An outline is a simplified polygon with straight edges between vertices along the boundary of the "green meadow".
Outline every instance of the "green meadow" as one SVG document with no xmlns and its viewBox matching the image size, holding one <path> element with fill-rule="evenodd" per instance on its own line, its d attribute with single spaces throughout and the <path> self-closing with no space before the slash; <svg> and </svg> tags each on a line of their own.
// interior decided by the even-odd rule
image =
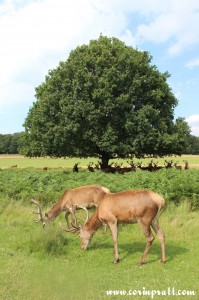
<svg viewBox="0 0 199 300">
<path fill-rule="evenodd" d="M 39 168 L 46 168 L 44 167 L 53 168 L 66 168 L 71 169 L 75 163 L 79 163 L 79 168 L 85 169 L 90 162 L 97 163 L 99 159 L 95 158 L 48 158 L 50 157 L 42 158 L 37 158 L 33 157 L 33 158 L 24 157 L 20 155 L 0 155 L 0 168 L 4 169 L 5 168 L 10 168 L 14 165 L 17 165 L 18 168 L 32 168 L 30 167 Z M 154 158 L 153 161 L 159 165 L 164 166 L 165 159 L 168 160 L 172 160 L 178 164 L 184 166 L 184 160 L 188 161 L 190 166 L 193 168 L 199 167 L 199 155 L 184 155 L 180 156 L 172 156 L 160 158 Z M 128 166 L 127 159 L 113 159 L 108 163 L 123 163 L 123 166 Z M 143 159 L 134 159 L 135 163 L 140 162 L 144 165 L 147 165 L 151 160 L 151 158 L 147 158 Z"/>
<path fill-rule="evenodd" d="M 47 160 L 33 159 L 15 158 L 15 160 L 23 159 L 15 170 L 8 167 L 15 163 L 14 161 L 4 165 L 0 162 L 0 223 L 0 299 L 7 300 L 33 300 L 37 299 L 48 300 L 115 299 L 151 299 L 152 295 L 138 295 L 140 290 L 143 294 L 147 291 L 157 291 L 152 299 L 197 299 L 199 294 L 199 263 L 198 259 L 199 251 L 199 240 L 198 236 L 199 220 L 199 170 L 194 169 L 180 171 L 175 169 L 168 170 L 164 169 L 157 172 L 138 171 L 122 175 L 118 174 L 105 174 L 100 171 L 90 172 L 85 169 L 88 161 L 81 162 L 83 166 L 78 173 L 72 173 L 71 166 L 79 159 L 53 159 L 47 166 Z M 145 239 L 138 225 L 119 225 L 119 237 L 118 241 L 120 261 L 117 265 L 113 265 L 113 244 L 109 229 L 105 236 L 101 228 L 97 231 L 86 251 L 81 251 L 79 236 L 63 232 L 58 223 L 66 224 L 63 213 L 44 230 L 41 224 L 33 222 L 32 206 L 30 200 L 33 195 L 40 203 L 45 212 L 59 199 L 65 189 L 94 183 L 98 183 L 108 187 L 113 192 L 128 189 L 137 189 L 144 188 L 153 190 L 162 194 L 166 201 L 166 207 L 160 218 L 160 224 L 165 233 L 167 261 L 163 266 L 159 261 L 160 257 L 160 247 L 157 237 L 151 247 L 146 264 L 138 267 L 136 263 L 140 259 L 145 247 Z M 78 212 L 78 220 L 85 216 L 83 212 Z M 186 292 L 195 293 L 195 295 L 182 295 Z M 53 164 L 58 161 L 66 163 L 62 165 Z M 46 166 L 50 168 L 46 172 L 41 168 Z M 27 161 L 33 162 L 27 167 Z M 180 295 L 171 295 L 178 292 L 182 294 Z M 198 163 L 195 157 L 194 164 Z M 170 290 L 170 295 L 165 294 Z M 37 165 L 35 161 L 41 161 Z"/>
</svg>

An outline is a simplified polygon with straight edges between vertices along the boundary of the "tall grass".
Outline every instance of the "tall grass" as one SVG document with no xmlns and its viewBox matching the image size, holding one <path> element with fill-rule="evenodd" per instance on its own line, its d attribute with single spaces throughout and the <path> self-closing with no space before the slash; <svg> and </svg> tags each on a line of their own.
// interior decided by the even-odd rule
<svg viewBox="0 0 199 300">
<path fill-rule="evenodd" d="M 74 188 L 79 186 L 98 183 L 107 187 L 113 192 L 130 189 L 150 189 L 160 193 L 164 196 L 167 202 L 172 202 L 178 204 L 185 200 L 188 200 L 192 209 L 196 209 L 199 208 L 199 171 L 194 169 L 180 171 L 175 169 L 165 169 L 152 173 L 145 171 L 140 171 L 128 173 L 124 175 L 116 174 L 106 174 L 100 171 L 92 173 L 86 170 L 83 170 L 78 173 L 74 173 L 70 171 L 55 170 L 45 171 L 33 169 L 23 169 L 15 170 L 7 169 L 0 172 L 0 194 L 4 200 L 1 206 L 6 205 L 11 199 L 18 200 L 22 200 L 28 205 L 31 197 L 33 196 L 46 206 L 52 205 L 61 195 L 67 188 Z"/>
<path fill-rule="evenodd" d="M 80 248 L 79 236 L 64 233 L 58 226 L 59 221 L 64 222 L 64 216 L 60 215 L 45 231 L 40 224 L 33 224 L 31 212 L 19 202 L 13 202 L 5 208 L 0 217 L 0 228 L 1 232 L 0 239 L 0 299 L 8 300 L 31 300 L 40 299 L 45 300 L 52 299 L 57 300 L 108 299 L 129 299 L 124 297 L 106 296 L 106 290 L 142 290 L 143 288 L 151 290 L 166 290 L 170 287 L 176 290 L 194 290 L 198 296 L 199 290 L 198 282 L 199 278 L 198 271 L 199 263 L 197 258 L 199 246 L 198 234 L 199 212 L 190 212 L 189 203 L 185 202 L 177 207 L 172 203 L 167 206 L 160 219 L 160 223 L 166 235 L 166 243 L 167 263 L 163 265 L 159 263 L 160 249 L 158 239 L 155 240 L 150 250 L 147 263 L 139 268 L 136 264 L 145 249 L 145 239 L 138 225 L 120 225 L 118 245 L 119 249 L 120 263 L 116 265 L 112 264 L 113 258 L 113 244 L 109 230 L 105 236 L 100 228 L 95 234 L 88 249 L 84 252 Z M 167 297 L 159 296 L 154 299 L 174 299 Z M 178 300 L 190 298 L 174 296 Z M 142 299 L 142 298 L 134 295 L 133 299 Z M 149 297 L 142 297 L 145 299 L 152 299 Z"/>
</svg>

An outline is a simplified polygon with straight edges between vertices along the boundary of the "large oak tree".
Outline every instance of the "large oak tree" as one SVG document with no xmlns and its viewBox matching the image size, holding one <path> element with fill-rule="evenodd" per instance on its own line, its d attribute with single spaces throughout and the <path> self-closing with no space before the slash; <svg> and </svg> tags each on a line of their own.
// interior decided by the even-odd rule
<svg viewBox="0 0 199 300">
<path fill-rule="evenodd" d="M 140 157 L 147 155 L 159 156 L 171 154 L 181 154 L 184 149 L 185 136 L 189 134 L 189 128 L 184 120 L 180 118 L 174 122 L 174 109 L 178 102 L 167 82 L 169 76 L 168 72 L 162 73 L 158 71 L 157 67 L 151 64 L 152 56 L 147 52 L 138 50 L 126 45 L 116 38 L 109 38 L 101 35 L 98 40 L 93 40 L 87 45 L 80 46 L 71 52 L 67 60 L 59 63 L 57 68 L 49 71 L 43 83 L 36 90 L 36 100 L 29 112 L 24 124 L 26 133 L 26 145 L 25 153 L 30 156 L 52 156 L 59 157 L 64 156 L 91 157 L 98 156 L 105 167 L 110 159 L 116 157 L 124 158 L 133 155 Z"/>
</svg>

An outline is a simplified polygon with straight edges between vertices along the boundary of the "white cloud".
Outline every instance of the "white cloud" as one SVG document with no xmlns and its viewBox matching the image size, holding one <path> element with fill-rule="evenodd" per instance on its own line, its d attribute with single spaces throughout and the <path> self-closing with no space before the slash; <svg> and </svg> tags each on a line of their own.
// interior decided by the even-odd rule
<svg viewBox="0 0 199 300">
<path fill-rule="evenodd" d="M 0 52 L 0 86 L 3 90 L 3 94 L 1 91 L 0 106 L 1 110 L 11 103 L 23 103 L 25 96 L 20 94 L 26 94 L 26 89 L 30 82 L 29 78 L 23 75 L 27 73 L 29 77 L 37 78 L 37 80 L 31 82 L 33 92 L 34 87 L 38 85 L 38 79 L 42 82 L 49 69 L 55 68 L 62 59 L 66 59 L 71 49 L 74 49 L 78 44 L 86 43 L 93 38 L 98 38 L 100 33 L 110 36 L 118 36 L 130 45 L 134 42 L 132 34 L 127 28 L 127 20 L 123 12 L 126 8 L 120 11 L 121 1 L 117 2 L 114 9 L 114 2 L 87 0 L 82 1 L 80 0 L 44 0 L 40 1 L 20 0 L 6 0 L 0 7 L 0 39 L 1 43 Z M 18 92 L 13 93 L 10 91 L 16 91 L 17 88 Z M 20 83 L 19 76 L 22 80 Z M 26 97 L 27 101 L 31 100 Z M 24 93 L 22 91 L 24 86 Z"/>
<path fill-rule="evenodd" d="M 188 122 L 192 124 L 194 124 L 199 123 L 199 115 L 193 115 L 186 118 L 187 123 Z"/>
<path fill-rule="evenodd" d="M 115 36 L 119 38 L 129 45 L 136 46 L 140 46 L 141 41 L 151 41 L 154 43 L 164 43 L 169 41 L 170 48 L 167 50 L 171 54 L 177 54 L 181 52 L 185 49 L 199 42 L 199 16 L 197 12 L 199 8 L 199 4 L 198 0 L 170 0 L 164 1 L 154 0 L 83 0 L 5 0 L 0 6 L 0 88 L 1 92 L 0 101 L 0 107 L 1 113 L 8 113 L 10 106 L 26 103 L 31 103 L 34 98 L 34 88 L 42 82 L 49 69 L 55 68 L 61 60 L 67 59 L 68 53 L 78 45 L 89 42 L 89 40 L 98 38 L 100 33 L 109 36 Z M 190 68 L 199 64 L 196 60 L 189 62 L 187 66 Z M 131 26 L 135 18 L 135 25 Z"/>
<path fill-rule="evenodd" d="M 61 0 L 54 1 L 50 0 L 44 0 L 46 1 L 32 2 L 22 8 L 14 10 L 12 8 L 12 13 L 7 14 L 0 19 L 0 35 L 1 39 L 0 60 L 1 69 L 5 70 L 0 75 L 0 80 L 5 80 L 18 73 L 19 69 L 22 70 L 35 61 L 41 58 L 42 54 L 47 52 L 55 53 L 63 51 L 66 48 L 71 46 L 79 34 L 81 34 L 81 27 L 83 24 L 85 19 L 89 19 L 91 9 L 88 4 L 88 0 L 83 3 L 75 0 L 67 1 L 67 6 L 65 1 Z"/>
<path fill-rule="evenodd" d="M 14 1 L 5 1 L 5 4 L 0 6 L 0 11 L 5 13 L 0 15 L 0 38 L 1 42 L 0 55 L 0 63 L 1 67 L 0 80 L 4 80 L 18 73 L 19 68 L 21 70 L 41 58 L 42 54 L 61 53 L 66 50 L 68 51 L 75 46 L 83 42 L 87 42 L 90 38 L 98 36 L 101 32 L 110 35 L 118 35 L 122 34 L 129 39 L 129 35 L 123 33 L 127 27 L 126 18 L 123 13 L 116 9 L 112 10 L 108 5 L 101 10 L 93 5 L 96 1 L 86 0 L 82 1 L 78 0 L 53 0 L 33 1 L 17 9 L 14 5 Z"/>
<path fill-rule="evenodd" d="M 164 7 L 159 1 L 153 1 L 154 5 L 155 4 L 151 10 L 149 10 L 153 17 L 147 24 L 147 22 L 138 26 L 137 38 L 140 40 L 146 40 L 151 41 L 155 43 L 160 43 L 170 41 L 171 45 L 168 50 L 168 54 L 175 55 L 180 53 L 191 46 L 199 43 L 199 15 L 198 11 L 199 7 L 199 2 L 195 0 L 194 1 L 184 0 L 183 1 L 179 0 L 171 1 L 173 0 L 169 0 L 164 3 Z"/>
<path fill-rule="evenodd" d="M 186 118 L 187 123 L 190 125 L 191 129 L 191 133 L 196 136 L 199 136 L 199 114 L 194 114 L 196 115 L 192 115 Z"/>
<path fill-rule="evenodd" d="M 199 57 L 197 57 L 189 61 L 186 65 L 186 67 L 190 68 L 191 69 L 195 68 L 193 67 L 198 67 L 199 65 Z"/>
<path fill-rule="evenodd" d="M 198 1 L 180 0 L 170 0 L 163 2 L 160 6 L 159 0 L 149 0 L 146 5 L 146 0 L 142 0 L 138 1 L 134 0 L 83 0 L 61 0 L 25 1 L 7 0 L 0 7 L 0 38 L 1 42 L 0 55 L 0 63 L 1 67 L 0 76 L 0 80 L 3 81 L 18 74 L 18 70 L 22 71 L 32 64 L 33 66 L 35 61 L 42 60 L 43 53 L 52 54 L 67 52 L 81 43 L 90 41 L 89 39 L 98 37 L 101 32 L 111 36 L 117 36 L 122 39 L 128 44 L 134 45 L 138 45 L 140 40 L 145 40 L 152 41 L 156 43 L 164 42 L 173 38 L 174 42 L 169 49 L 169 53 L 174 54 L 180 52 L 183 48 L 195 43 L 199 42 L 199 17 L 196 11 L 199 6 Z M 137 13 L 144 16 L 143 23 L 139 25 L 137 29 L 136 40 L 132 33 L 128 27 L 129 17 L 131 13 Z"/>
<path fill-rule="evenodd" d="M 156 43 L 164 42 L 172 38 L 175 40 L 168 51 L 173 54 L 180 52 L 185 47 L 193 43 L 199 42 L 199 18 L 195 10 L 199 7 L 198 1 L 180 0 L 169 0 L 160 4 L 158 0 L 149 0 L 146 5 L 146 0 L 134 1 L 136 0 L 83 0 L 59 0 L 25 1 L 7 0 L 0 7 L 0 38 L 1 42 L 0 55 L 0 63 L 1 67 L 0 76 L 0 81 L 4 82 L 10 78 L 17 75 L 19 70 L 21 72 L 29 66 L 33 66 L 33 71 L 35 61 L 42 60 L 44 55 L 68 53 L 73 48 L 82 43 L 87 42 L 92 38 L 96 38 L 102 33 L 111 36 L 117 36 L 123 40 L 128 44 L 134 45 L 138 45 L 140 40 L 145 40 L 152 41 Z M 139 25 L 137 29 L 136 40 L 132 33 L 128 27 L 129 17 L 131 13 L 137 13 L 144 16 L 144 23 Z"/>
</svg>

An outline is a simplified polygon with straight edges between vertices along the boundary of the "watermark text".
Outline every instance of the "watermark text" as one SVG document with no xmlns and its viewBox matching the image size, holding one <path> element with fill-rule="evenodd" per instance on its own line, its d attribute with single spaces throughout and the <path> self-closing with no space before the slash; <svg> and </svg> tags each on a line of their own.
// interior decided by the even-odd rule
<svg viewBox="0 0 199 300">
<path fill-rule="evenodd" d="M 109 290 L 105 291 L 106 295 L 109 296 L 150 296 L 151 299 L 155 299 L 155 297 L 162 296 L 186 296 L 196 296 L 196 292 L 192 290 L 176 289 L 173 286 L 172 288 L 168 287 L 167 289 L 161 290 L 149 290 L 144 287 L 143 288 L 139 290 L 134 289 L 124 290 Z"/>
</svg>

